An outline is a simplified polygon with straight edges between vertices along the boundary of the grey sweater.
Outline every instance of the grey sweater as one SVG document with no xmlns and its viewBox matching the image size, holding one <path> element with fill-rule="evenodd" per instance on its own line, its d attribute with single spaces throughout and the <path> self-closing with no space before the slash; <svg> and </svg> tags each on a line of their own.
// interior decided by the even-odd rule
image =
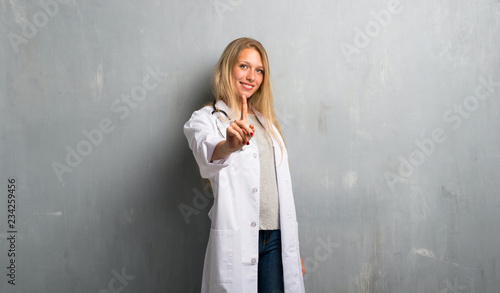
<svg viewBox="0 0 500 293">
<path fill-rule="evenodd" d="M 275 167 L 274 152 L 271 139 L 262 124 L 258 120 L 254 114 L 248 114 L 247 116 L 248 124 L 253 124 L 255 128 L 254 138 L 257 144 L 259 154 L 260 170 L 260 202 L 259 225 L 259 230 L 272 230 L 279 229 L 279 206 Z"/>
</svg>

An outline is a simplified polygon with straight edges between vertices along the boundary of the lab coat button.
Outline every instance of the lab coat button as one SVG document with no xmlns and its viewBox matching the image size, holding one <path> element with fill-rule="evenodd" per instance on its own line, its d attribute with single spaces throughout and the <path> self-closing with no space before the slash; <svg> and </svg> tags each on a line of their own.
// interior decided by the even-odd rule
<svg viewBox="0 0 500 293">
<path fill-rule="evenodd" d="M 251 259 L 251 263 L 252 265 L 256 264 L 257 260 L 254 258 Z"/>
<path fill-rule="evenodd" d="M 253 155 L 254 158 L 257 158 L 257 154 L 255 152 Z"/>
<path fill-rule="evenodd" d="M 253 193 L 257 193 L 257 188 L 253 188 L 252 191 Z"/>
<path fill-rule="evenodd" d="M 254 223 L 253 221 L 251 224 L 252 227 L 255 227 L 256 225 L 255 221 Z"/>
</svg>

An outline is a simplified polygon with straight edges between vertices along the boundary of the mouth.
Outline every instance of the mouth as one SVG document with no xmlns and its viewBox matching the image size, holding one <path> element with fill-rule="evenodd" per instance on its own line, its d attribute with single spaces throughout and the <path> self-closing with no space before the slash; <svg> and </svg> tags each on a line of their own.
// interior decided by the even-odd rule
<svg viewBox="0 0 500 293">
<path fill-rule="evenodd" d="M 244 89 L 248 90 L 252 90 L 255 86 L 247 83 L 241 82 L 240 83 Z"/>
</svg>

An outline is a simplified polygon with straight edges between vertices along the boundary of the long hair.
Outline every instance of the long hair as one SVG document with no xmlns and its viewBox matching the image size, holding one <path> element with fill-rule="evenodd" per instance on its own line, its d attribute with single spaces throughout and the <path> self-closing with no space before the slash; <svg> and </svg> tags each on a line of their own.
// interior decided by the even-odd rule
<svg viewBox="0 0 500 293">
<path fill-rule="evenodd" d="M 265 128 L 267 133 L 273 136 L 280 145 L 281 152 L 283 155 L 283 146 L 274 131 L 272 131 L 272 124 L 275 126 L 284 141 L 280 125 L 277 120 L 274 110 L 270 78 L 270 68 L 267 54 L 261 43 L 253 39 L 244 37 L 236 39 L 229 43 L 223 52 L 215 68 L 212 81 L 212 91 L 216 101 L 223 100 L 234 113 L 239 113 L 239 106 L 241 102 L 241 97 L 239 97 L 232 81 L 232 70 L 236 63 L 241 52 L 246 49 L 251 48 L 255 49 L 260 55 L 264 68 L 263 80 L 259 88 L 247 101 L 248 105 L 253 107 L 265 117 Z"/>
</svg>

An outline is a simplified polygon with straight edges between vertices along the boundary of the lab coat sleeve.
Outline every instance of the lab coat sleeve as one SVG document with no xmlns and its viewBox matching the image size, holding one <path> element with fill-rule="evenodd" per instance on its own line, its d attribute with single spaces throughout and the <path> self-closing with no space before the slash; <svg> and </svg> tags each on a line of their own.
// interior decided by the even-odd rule
<svg viewBox="0 0 500 293">
<path fill-rule="evenodd" d="M 224 137 L 220 134 L 215 121 L 216 118 L 211 115 L 209 109 L 204 108 L 194 112 L 189 120 L 184 124 L 184 133 L 188 141 L 189 146 L 193 153 L 200 170 L 201 177 L 206 178 L 210 178 L 217 174 L 220 170 L 229 165 L 232 155 L 224 159 L 216 160 L 209 162 L 216 146 L 219 142 L 224 140 Z"/>
</svg>

